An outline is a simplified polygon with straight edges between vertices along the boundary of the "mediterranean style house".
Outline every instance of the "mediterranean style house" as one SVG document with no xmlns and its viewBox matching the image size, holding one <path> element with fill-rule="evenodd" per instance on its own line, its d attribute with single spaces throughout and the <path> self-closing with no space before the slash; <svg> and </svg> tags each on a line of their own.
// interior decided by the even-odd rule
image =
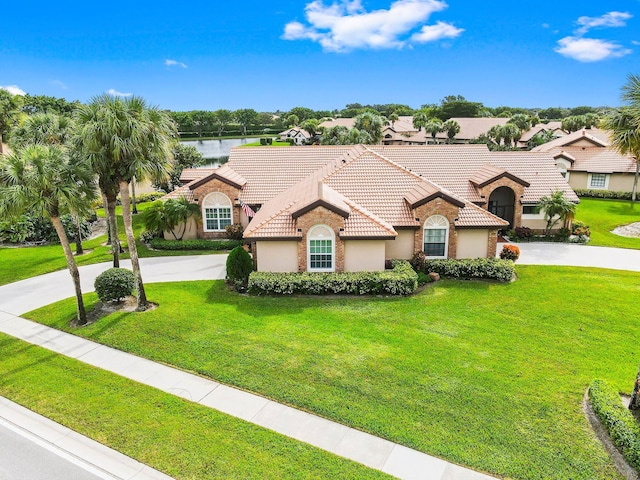
<svg viewBox="0 0 640 480">
<path fill-rule="evenodd" d="M 573 189 L 585 189 L 632 192 L 637 160 L 631 156 L 625 156 L 610 148 L 608 131 L 584 128 L 536 147 L 531 151 L 547 153 L 553 157 L 558 168 Z"/>
<path fill-rule="evenodd" d="M 485 145 L 377 146 L 352 145 L 348 146 L 272 147 L 238 148 L 232 150 L 228 163 L 217 169 L 187 169 L 181 177 L 185 184 L 164 198 L 186 197 L 201 207 L 202 221 L 190 223 L 186 237 L 211 238 L 225 237 L 225 226 L 237 223 L 244 225 L 244 238 L 250 244 L 259 271 L 382 271 L 388 258 L 410 259 L 416 252 L 423 251 L 431 258 L 463 258 L 492 257 L 496 254 L 498 231 L 517 226 L 544 229 L 544 221 L 535 207 L 542 196 L 561 189 L 572 202 L 579 202 L 549 155 L 524 152 L 490 152 Z"/>
</svg>

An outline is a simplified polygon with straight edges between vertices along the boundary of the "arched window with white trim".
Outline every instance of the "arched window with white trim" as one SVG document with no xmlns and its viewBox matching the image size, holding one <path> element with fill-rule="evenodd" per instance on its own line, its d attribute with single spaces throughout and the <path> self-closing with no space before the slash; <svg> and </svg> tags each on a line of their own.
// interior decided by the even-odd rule
<svg viewBox="0 0 640 480">
<path fill-rule="evenodd" d="M 307 235 L 307 249 L 308 271 L 323 272 L 331 272 L 335 270 L 335 236 L 333 230 L 329 227 L 325 225 L 316 225 L 310 229 Z"/>
<path fill-rule="evenodd" d="M 231 200 L 225 195 L 219 192 L 214 192 L 207 195 L 202 202 L 202 209 L 204 232 L 224 231 L 227 225 L 233 224 L 232 204 Z"/>
<path fill-rule="evenodd" d="M 426 219 L 424 226 L 424 232 L 423 251 L 428 258 L 447 258 L 448 250 L 449 224 L 448 220 L 443 215 L 434 215 Z"/>
</svg>

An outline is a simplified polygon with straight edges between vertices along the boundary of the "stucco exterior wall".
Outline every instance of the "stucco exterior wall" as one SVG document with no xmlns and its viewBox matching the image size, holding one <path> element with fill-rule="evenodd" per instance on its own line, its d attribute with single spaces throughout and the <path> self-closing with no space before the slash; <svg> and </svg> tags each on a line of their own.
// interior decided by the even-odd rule
<svg viewBox="0 0 640 480">
<path fill-rule="evenodd" d="M 182 237 L 183 240 L 187 240 L 194 239 L 198 238 L 198 222 L 193 219 L 188 219 L 187 224 L 186 230 Z M 175 240 L 174 236 L 170 232 L 166 231 L 164 233 L 164 238 L 168 240 Z M 179 236 L 182 231 L 182 224 L 175 229 L 177 235 Z"/>
<path fill-rule="evenodd" d="M 235 205 L 235 199 L 238 198 L 239 193 L 239 189 L 232 186 L 217 179 L 212 179 L 212 180 L 200 186 L 193 190 L 194 197 L 198 202 L 198 204 L 202 211 L 202 203 L 204 199 L 209 193 L 216 192 L 222 193 L 228 197 L 232 203 L 232 223 L 239 223 L 241 219 L 241 207 Z M 213 238 L 226 238 L 226 231 L 214 232 L 204 232 L 204 221 L 198 225 L 198 238 L 212 239 Z"/>
<path fill-rule="evenodd" d="M 269 272 L 298 272 L 298 241 L 293 241 L 261 241 L 255 243 L 257 262 L 257 270 Z"/>
<path fill-rule="evenodd" d="M 385 240 L 348 240 L 344 242 L 344 272 L 369 271 L 381 271 L 385 269 Z"/>
<path fill-rule="evenodd" d="M 608 190 L 613 191 L 620 191 L 631 192 L 633 188 L 634 174 L 625 174 L 620 173 L 616 174 L 611 174 L 609 180 Z"/>
<path fill-rule="evenodd" d="M 397 229 L 398 236 L 393 240 L 389 240 L 385 241 L 385 259 L 411 259 L 414 253 L 415 243 L 415 230 L 409 230 Z"/>
<path fill-rule="evenodd" d="M 460 259 L 467 258 L 487 257 L 488 255 L 489 230 L 485 229 L 459 229 L 457 233 L 458 242 L 457 249 L 457 254 L 456 258 Z"/>
<path fill-rule="evenodd" d="M 523 217 L 522 226 L 527 227 L 533 230 L 538 231 L 544 231 L 546 228 L 546 221 L 542 218 L 524 218 L 527 216 Z"/>
<path fill-rule="evenodd" d="M 582 172 L 570 171 L 569 179 L 568 182 L 572 189 L 587 189 L 588 174 L 586 172 Z"/>
</svg>

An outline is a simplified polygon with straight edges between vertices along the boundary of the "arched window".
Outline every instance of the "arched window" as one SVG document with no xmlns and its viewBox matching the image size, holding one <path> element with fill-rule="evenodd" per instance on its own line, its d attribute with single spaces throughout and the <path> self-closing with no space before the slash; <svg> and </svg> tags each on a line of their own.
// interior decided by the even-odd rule
<svg viewBox="0 0 640 480">
<path fill-rule="evenodd" d="M 233 223 L 232 210 L 232 202 L 227 196 L 219 192 L 215 192 L 207 195 L 202 202 L 202 210 L 204 230 L 205 232 L 216 231 L 224 231 L 226 226 Z"/>
<path fill-rule="evenodd" d="M 316 225 L 310 229 L 307 235 L 308 267 L 308 271 L 322 271 L 327 272 L 334 271 L 335 267 L 334 234 L 333 230 L 329 227 L 325 225 Z"/>
<path fill-rule="evenodd" d="M 423 251 L 428 258 L 447 258 L 448 248 L 449 224 L 448 220 L 444 216 L 438 215 L 434 215 L 426 219 L 424 226 L 424 234 Z"/>
</svg>

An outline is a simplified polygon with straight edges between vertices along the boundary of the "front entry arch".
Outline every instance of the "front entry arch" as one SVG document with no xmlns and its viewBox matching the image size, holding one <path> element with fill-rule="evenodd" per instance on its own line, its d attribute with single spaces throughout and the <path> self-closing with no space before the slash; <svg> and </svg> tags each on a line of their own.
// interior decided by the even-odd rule
<svg viewBox="0 0 640 480">
<path fill-rule="evenodd" d="M 509 222 L 509 228 L 514 228 L 515 201 L 516 197 L 514 192 L 510 187 L 502 186 L 495 189 L 491 194 L 489 198 L 488 211 Z"/>
</svg>

